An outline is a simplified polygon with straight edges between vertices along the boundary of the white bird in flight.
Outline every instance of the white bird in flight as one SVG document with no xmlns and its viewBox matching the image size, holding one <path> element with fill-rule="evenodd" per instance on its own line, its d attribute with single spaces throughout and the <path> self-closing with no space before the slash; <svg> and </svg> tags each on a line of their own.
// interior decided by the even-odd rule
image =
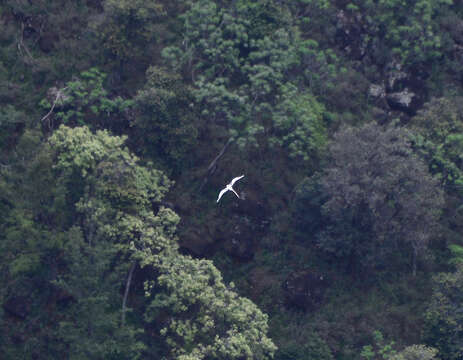
<svg viewBox="0 0 463 360">
<path fill-rule="evenodd" d="M 217 202 L 217 204 L 225 192 L 230 191 L 231 191 L 240 199 L 241 199 L 239 195 L 237 194 L 233 188 L 234 183 L 244 177 L 244 175 L 241 175 L 241 176 L 233 178 L 231 182 L 228 184 L 227 184 L 225 188 L 221 190 L 218 196 Z"/>
</svg>

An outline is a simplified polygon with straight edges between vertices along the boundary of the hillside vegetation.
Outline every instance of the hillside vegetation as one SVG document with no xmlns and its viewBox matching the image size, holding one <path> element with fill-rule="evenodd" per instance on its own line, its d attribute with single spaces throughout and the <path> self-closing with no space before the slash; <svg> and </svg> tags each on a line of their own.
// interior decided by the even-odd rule
<svg viewBox="0 0 463 360">
<path fill-rule="evenodd" d="M 463 2 L 451 0 L 0 0 L 0 311 L 0 350 L 2 359 L 92 359 L 265 360 L 463 360 L 463 28 Z M 217 202 L 218 193 L 232 178 L 245 175 L 234 187 L 241 199 L 228 192 Z"/>
</svg>

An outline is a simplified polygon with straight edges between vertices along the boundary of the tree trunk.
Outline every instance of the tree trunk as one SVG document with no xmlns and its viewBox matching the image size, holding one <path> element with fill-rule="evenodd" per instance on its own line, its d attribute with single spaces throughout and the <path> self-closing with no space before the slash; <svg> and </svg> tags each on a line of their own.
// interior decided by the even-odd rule
<svg viewBox="0 0 463 360">
<path fill-rule="evenodd" d="M 135 261 L 131 266 L 127 279 L 124 295 L 122 305 L 122 314 L 121 323 L 123 327 L 125 324 L 125 320 L 126 304 L 128 296 L 131 283 L 132 277 L 136 264 Z"/>
</svg>

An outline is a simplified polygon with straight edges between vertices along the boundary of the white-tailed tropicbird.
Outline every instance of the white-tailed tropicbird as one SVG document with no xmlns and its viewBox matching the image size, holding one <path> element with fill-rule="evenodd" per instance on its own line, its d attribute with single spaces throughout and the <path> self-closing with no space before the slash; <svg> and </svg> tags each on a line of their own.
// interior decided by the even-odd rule
<svg viewBox="0 0 463 360">
<path fill-rule="evenodd" d="M 240 199 L 241 199 L 239 195 L 237 194 L 233 188 L 234 183 L 244 177 L 244 175 L 241 175 L 241 176 L 233 178 L 231 182 L 228 184 L 227 184 L 225 188 L 221 190 L 218 196 L 217 202 L 217 204 L 225 192 L 230 191 L 231 191 Z"/>
</svg>

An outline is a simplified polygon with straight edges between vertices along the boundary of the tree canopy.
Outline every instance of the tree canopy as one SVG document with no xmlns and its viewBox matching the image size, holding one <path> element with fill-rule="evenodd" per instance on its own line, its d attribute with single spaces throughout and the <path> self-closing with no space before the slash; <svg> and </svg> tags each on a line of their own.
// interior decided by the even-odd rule
<svg viewBox="0 0 463 360">
<path fill-rule="evenodd" d="M 0 0 L 0 351 L 4 359 L 199 359 L 352 360 L 361 357 L 373 360 L 460 359 L 459 280 L 463 258 L 463 2 L 451 0 L 258 0 L 58 0 Z M 239 197 L 229 196 L 216 203 L 218 193 L 234 176 L 246 175 L 235 187 Z"/>
<path fill-rule="evenodd" d="M 330 161 L 325 171 L 319 178 L 320 191 L 327 200 L 321 205 L 321 213 L 324 218 L 325 226 L 319 233 L 316 240 L 319 248 L 336 256 L 348 260 L 352 271 L 359 271 L 359 267 L 384 267 L 386 263 L 397 257 L 396 250 L 400 248 L 402 253 L 410 254 L 412 273 L 416 273 L 417 259 L 424 254 L 430 240 L 435 232 L 443 202 L 442 191 L 438 188 L 436 180 L 432 178 L 423 162 L 413 154 L 408 134 L 403 128 L 391 126 L 384 128 L 376 124 L 367 124 L 360 128 L 344 127 L 338 131 L 329 147 Z"/>
</svg>

